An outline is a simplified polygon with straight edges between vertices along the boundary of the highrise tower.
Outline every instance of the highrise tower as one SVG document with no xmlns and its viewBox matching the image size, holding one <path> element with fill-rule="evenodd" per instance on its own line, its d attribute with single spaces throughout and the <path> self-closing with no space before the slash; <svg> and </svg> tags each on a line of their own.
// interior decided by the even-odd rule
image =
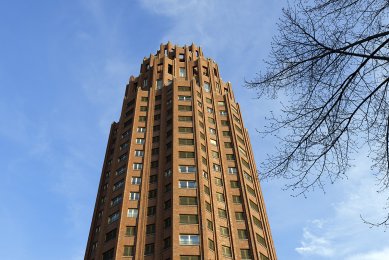
<svg viewBox="0 0 389 260">
<path fill-rule="evenodd" d="M 136 259 L 178 259 L 182 260 L 239 259 L 275 260 L 276 256 L 247 130 L 244 128 L 239 106 L 235 101 L 230 84 L 221 80 L 217 64 L 213 60 L 204 57 L 201 48 L 194 45 L 182 47 L 169 44 L 160 46 L 156 54 L 144 59 L 138 77 L 131 77 L 125 91 L 120 121 L 112 123 L 85 256 L 87 260 Z"/>
</svg>

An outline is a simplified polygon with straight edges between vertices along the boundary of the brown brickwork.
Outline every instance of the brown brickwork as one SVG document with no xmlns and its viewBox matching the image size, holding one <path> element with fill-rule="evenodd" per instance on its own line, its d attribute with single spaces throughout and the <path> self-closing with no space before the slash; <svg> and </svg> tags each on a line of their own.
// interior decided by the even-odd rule
<svg viewBox="0 0 389 260">
<path fill-rule="evenodd" d="M 239 106 L 235 101 L 230 83 L 221 81 L 217 64 L 211 59 L 204 57 L 201 48 L 194 45 L 182 47 L 169 44 L 160 46 L 156 54 L 144 59 L 138 77 L 131 77 L 126 89 L 119 123 L 112 123 L 85 256 L 87 260 L 130 259 L 191 259 L 238 259 L 275 260 L 276 256 L 248 133 L 243 124 Z"/>
</svg>

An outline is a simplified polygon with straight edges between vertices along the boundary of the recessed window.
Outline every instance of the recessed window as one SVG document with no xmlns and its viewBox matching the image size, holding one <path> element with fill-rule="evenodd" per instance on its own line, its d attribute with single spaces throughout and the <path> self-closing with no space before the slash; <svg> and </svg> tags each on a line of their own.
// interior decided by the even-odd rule
<svg viewBox="0 0 389 260">
<path fill-rule="evenodd" d="M 101 260 L 110 260 L 114 259 L 114 249 L 112 249 L 114 248 L 110 249 L 107 251 L 103 253 L 103 259 Z"/>
<path fill-rule="evenodd" d="M 241 259 L 252 259 L 252 257 L 251 250 L 249 249 L 242 249 L 240 250 L 241 252 Z"/>
<path fill-rule="evenodd" d="M 208 229 L 212 231 L 212 233 L 214 229 L 213 228 L 213 222 L 212 221 L 207 219 L 207 225 Z"/>
<path fill-rule="evenodd" d="M 223 236 L 229 236 L 229 229 L 226 227 L 221 226 L 220 229 L 220 234 Z"/>
<path fill-rule="evenodd" d="M 215 178 L 215 182 L 216 186 L 223 186 L 223 180 L 220 178 Z"/>
<path fill-rule="evenodd" d="M 255 190 L 248 185 L 246 185 L 247 191 L 252 195 L 255 197 L 256 197 L 256 195 Z"/>
<path fill-rule="evenodd" d="M 228 112 L 227 114 L 227 111 L 220 111 L 220 115 L 225 116 L 227 116 Z"/>
<path fill-rule="evenodd" d="M 180 195 L 179 200 L 180 205 L 197 205 L 197 197 L 181 196 Z"/>
<path fill-rule="evenodd" d="M 181 255 L 180 258 L 180 260 L 201 260 L 201 257 L 196 255 Z"/>
<path fill-rule="evenodd" d="M 214 110 L 212 108 L 208 107 L 207 106 L 207 111 L 212 114 L 214 113 Z"/>
<path fill-rule="evenodd" d="M 149 190 L 148 194 L 148 198 L 151 199 L 153 199 L 157 197 L 157 190 L 155 189 L 153 190 Z"/>
<path fill-rule="evenodd" d="M 108 217 L 108 224 L 110 224 L 118 220 L 120 216 L 120 214 L 118 210 L 117 212 L 116 212 L 112 214 Z"/>
<path fill-rule="evenodd" d="M 127 226 L 126 229 L 125 236 L 135 236 L 136 234 L 136 226 Z"/>
<path fill-rule="evenodd" d="M 138 133 L 145 133 L 146 132 L 146 128 L 144 127 L 138 127 L 137 130 Z"/>
<path fill-rule="evenodd" d="M 146 234 L 149 235 L 155 234 L 155 224 L 148 224 L 150 225 L 146 225 Z"/>
<path fill-rule="evenodd" d="M 228 173 L 231 174 L 236 175 L 237 173 L 237 168 L 233 167 L 228 167 Z"/>
<path fill-rule="evenodd" d="M 186 77 L 186 69 L 184 67 L 180 67 L 179 70 L 179 77 Z"/>
<path fill-rule="evenodd" d="M 123 256 L 134 256 L 135 248 L 135 246 L 133 246 L 125 245 L 124 248 L 123 252 Z"/>
<path fill-rule="evenodd" d="M 141 177 L 132 177 L 131 180 L 131 184 L 140 185 L 141 183 Z"/>
<path fill-rule="evenodd" d="M 244 221 L 245 217 L 244 212 L 235 212 L 235 216 L 237 221 Z"/>
<path fill-rule="evenodd" d="M 160 79 L 156 81 L 156 89 L 158 90 L 162 89 L 163 85 L 163 83 L 162 79 Z"/>
<path fill-rule="evenodd" d="M 191 96 L 187 96 L 179 95 L 178 98 L 179 101 L 191 101 L 192 99 L 192 97 Z"/>
<path fill-rule="evenodd" d="M 136 208 L 129 208 L 127 212 L 127 217 L 132 218 L 137 218 L 138 214 L 138 209 Z"/>
<path fill-rule="evenodd" d="M 211 251 L 215 251 L 215 245 L 213 240 L 209 239 L 208 240 L 208 246 Z"/>
<path fill-rule="evenodd" d="M 182 133 L 193 133 L 193 127 L 179 127 L 179 132 Z"/>
<path fill-rule="evenodd" d="M 189 139 L 179 138 L 179 145 L 194 145 L 194 139 Z"/>
<path fill-rule="evenodd" d="M 258 242 L 263 246 L 264 246 L 266 249 L 267 245 L 265 238 L 260 235 L 256 233 L 256 237 Z"/>
<path fill-rule="evenodd" d="M 253 221 L 255 225 L 261 229 L 263 229 L 263 225 L 261 221 L 255 217 L 253 215 Z"/>
<path fill-rule="evenodd" d="M 143 168 L 143 164 L 139 163 L 134 163 L 133 165 L 133 169 L 136 170 L 141 170 Z"/>
<path fill-rule="evenodd" d="M 238 229 L 238 235 L 239 239 L 247 240 L 248 238 L 248 234 L 246 229 Z"/>
<path fill-rule="evenodd" d="M 135 152 L 135 156 L 138 157 L 143 157 L 144 155 L 144 151 L 140 150 L 136 150 Z"/>
<path fill-rule="evenodd" d="M 120 175 L 126 172 L 126 167 L 124 166 L 121 167 L 116 170 L 116 176 Z"/>
<path fill-rule="evenodd" d="M 124 179 L 121 180 L 117 182 L 113 185 L 113 191 L 115 191 L 119 189 L 124 186 Z"/>
<path fill-rule="evenodd" d="M 179 168 L 179 172 L 182 173 L 195 173 L 196 171 L 196 167 L 193 165 L 180 165 Z"/>
<path fill-rule="evenodd" d="M 198 219 L 198 215 L 192 214 L 181 214 L 179 215 L 180 219 L 180 224 L 197 224 L 199 223 Z"/>
<path fill-rule="evenodd" d="M 145 142 L 146 141 L 142 138 L 137 138 L 136 140 L 136 144 L 144 144 Z"/>
<path fill-rule="evenodd" d="M 193 189 L 197 188 L 197 184 L 196 181 L 186 180 L 180 180 L 179 183 L 179 188 Z"/>
<path fill-rule="evenodd" d="M 253 182 L 252 176 L 246 172 L 244 172 L 244 177 L 251 182 Z"/>
<path fill-rule="evenodd" d="M 181 111 L 192 111 L 192 106 L 182 105 L 178 105 L 178 110 Z"/>
<path fill-rule="evenodd" d="M 209 83 L 208 82 L 204 82 L 204 91 L 206 92 L 210 92 L 211 88 Z"/>
<path fill-rule="evenodd" d="M 206 210 L 210 212 L 211 212 L 212 208 L 210 203 L 206 201 L 205 203 L 206 205 Z"/>
<path fill-rule="evenodd" d="M 210 195 L 210 190 L 208 186 L 204 185 L 204 190 L 205 194 Z"/>
<path fill-rule="evenodd" d="M 231 248 L 227 246 L 222 246 L 222 252 L 223 256 L 230 258 L 232 257 L 232 255 Z"/>
<path fill-rule="evenodd" d="M 195 153 L 193 152 L 180 151 L 179 154 L 179 158 L 195 158 Z"/>
<path fill-rule="evenodd" d="M 212 157 L 216 159 L 219 158 L 219 153 L 215 151 L 212 151 Z"/>
<path fill-rule="evenodd" d="M 179 244 L 182 245 L 199 245 L 200 242 L 199 235 L 191 234 L 187 234 L 183 235 L 179 235 Z"/>
<path fill-rule="evenodd" d="M 226 148 L 233 148 L 233 144 L 230 142 L 226 142 L 224 143 L 225 147 Z"/>
<path fill-rule="evenodd" d="M 143 101 L 147 102 L 148 101 L 148 97 L 141 97 L 141 101 Z"/>
<path fill-rule="evenodd" d="M 209 130 L 210 134 L 211 134 L 215 135 L 216 133 L 216 129 L 212 128 L 209 128 Z"/>
<path fill-rule="evenodd" d="M 226 154 L 227 161 L 228 160 L 235 160 L 235 155 L 233 154 Z"/>
<path fill-rule="evenodd" d="M 209 117 L 208 118 L 208 122 L 211 124 L 215 124 L 215 120 L 213 118 Z"/>
<path fill-rule="evenodd" d="M 154 243 L 150 243 L 152 244 L 146 244 L 145 247 L 145 253 L 143 254 L 147 255 L 150 255 L 154 253 Z"/>
<path fill-rule="evenodd" d="M 251 200 L 249 200 L 250 207 L 257 212 L 259 212 L 259 209 L 258 205 Z"/>
<path fill-rule="evenodd" d="M 111 203 L 112 208 L 113 207 L 121 203 L 122 199 L 122 195 L 121 194 L 117 196 L 112 199 L 110 205 Z"/>
<path fill-rule="evenodd" d="M 187 91 L 191 91 L 191 87 L 189 86 L 178 86 L 178 91 L 182 92 L 180 91 L 184 92 Z"/>
<path fill-rule="evenodd" d="M 239 182 L 240 181 L 230 181 L 231 188 L 239 188 L 240 187 Z"/>
<path fill-rule="evenodd" d="M 147 111 L 147 109 L 148 111 L 147 106 L 140 106 L 140 111 Z"/>
<path fill-rule="evenodd" d="M 130 192 L 129 197 L 130 200 L 139 200 L 140 195 L 139 192 Z"/>
<path fill-rule="evenodd" d="M 109 241 L 116 238 L 117 230 L 116 228 L 112 230 L 107 233 L 106 232 L 105 238 L 105 242 Z"/>
<path fill-rule="evenodd" d="M 218 164 L 213 164 L 213 170 L 216 172 L 220 172 L 221 170 L 221 166 Z"/>
<path fill-rule="evenodd" d="M 178 121 L 191 122 L 193 121 L 192 116 L 179 116 L 178 119 Z"/>
<path fill-rule="evenodd" d="M 156 207 L 155 206 L 151 206 L 147 208 L 147 216 L 152 216 L 156 214 Z"/>
<path fill-rule="evenodd" d="M 218 211 L 218 216 L 221 218 L 227 218 L 227 215 L 226 210 L 222 209 L 219 208 Z"/>
<path fill-rule="evenodd" d="M 149 179 L 149 183 L 151 184 L 152 183 L 157 183 L 158 181 L 158 175 L 154 174 L 156 175 L 151 175 Z"/>
<path fill-rule="evenodd" d="M 231 136 L 231 132 L 229 131 L 223 131 L 223 136 Z"/>
</svg>

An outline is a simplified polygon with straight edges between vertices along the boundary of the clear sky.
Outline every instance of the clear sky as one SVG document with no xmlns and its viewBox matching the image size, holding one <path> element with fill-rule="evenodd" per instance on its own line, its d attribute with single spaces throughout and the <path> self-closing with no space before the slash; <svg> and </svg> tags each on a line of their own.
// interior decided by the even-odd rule
<svg viewBox="0 0 389 260">
<path fill-rule="evenodd" d="M 0 156 L 1 173 L 0 193 L 2 201 L 0 205 L 0 260 L 33 259 L 41 260 L 83 259 L 109 130 L 111 122 L 118 119 L 126 83 L 131 75 L 137 75 L 143 57 L 155 52 L 161 43 L 170 42 L 181 45 L 195 43 L 203 47 L 204 54 L 219 63 L 221 75 L 225 81 L 231 81 L 237 100 L 241 104 L 245 125 L 249 129 L 257 163 L 263 161 L 267 153 L 274 152 L 275 140 L 260 137 L 256 130 L 263 129 L 265 116 L 279 107 L 278 101 L 256 100 L 254 91 L 243 88 L 244 79 L 252 79 L 263 63 L 270 48 L 271 38 L 276 32 L 276 22 L 286 1 L 248 0 L 114 0 L 74 0 L 40 1 L 2 0 L 0 4 Z M 385 197 L 377 193 L 365 154 L 356 154 L 355 167 L 349 173 L 348 179 L 326 187 L 326 193 L 317 189 L 305 198 L 291 196 L 293 191 L 284 191 L 285 180 L 261 182 L 279 260 L 310 259 L 380 260 L 389 258 L 389 234 L 381 229 L 371 229 L 361 221 L 360 214 L 373 220 L 382 218 Z"/>
</svg>

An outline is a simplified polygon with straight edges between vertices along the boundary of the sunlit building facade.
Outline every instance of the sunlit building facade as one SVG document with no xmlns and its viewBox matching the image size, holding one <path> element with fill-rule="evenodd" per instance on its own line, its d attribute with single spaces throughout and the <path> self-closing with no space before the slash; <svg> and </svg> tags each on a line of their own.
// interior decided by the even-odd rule
<svg viewBox="0 0 389 260">
<path fill-rule="evenodd" d="M 201 48 L 194 45 L 181 47 L 169 43 L 160 47 L 156 54 L 144 59 L 138 77 L 131 77 L 125 91 L 120 120 L 112 124 L 111 128 L 85 255 L 87 260 L 135 259 L 188 260 L 213 259 L 277 259 L 248 134 L 244 127 L 239 105 L 235 100 L 230 84 L 221 80 L 217 64 L 211 59 L 204 57 Z"/>
</svg>

